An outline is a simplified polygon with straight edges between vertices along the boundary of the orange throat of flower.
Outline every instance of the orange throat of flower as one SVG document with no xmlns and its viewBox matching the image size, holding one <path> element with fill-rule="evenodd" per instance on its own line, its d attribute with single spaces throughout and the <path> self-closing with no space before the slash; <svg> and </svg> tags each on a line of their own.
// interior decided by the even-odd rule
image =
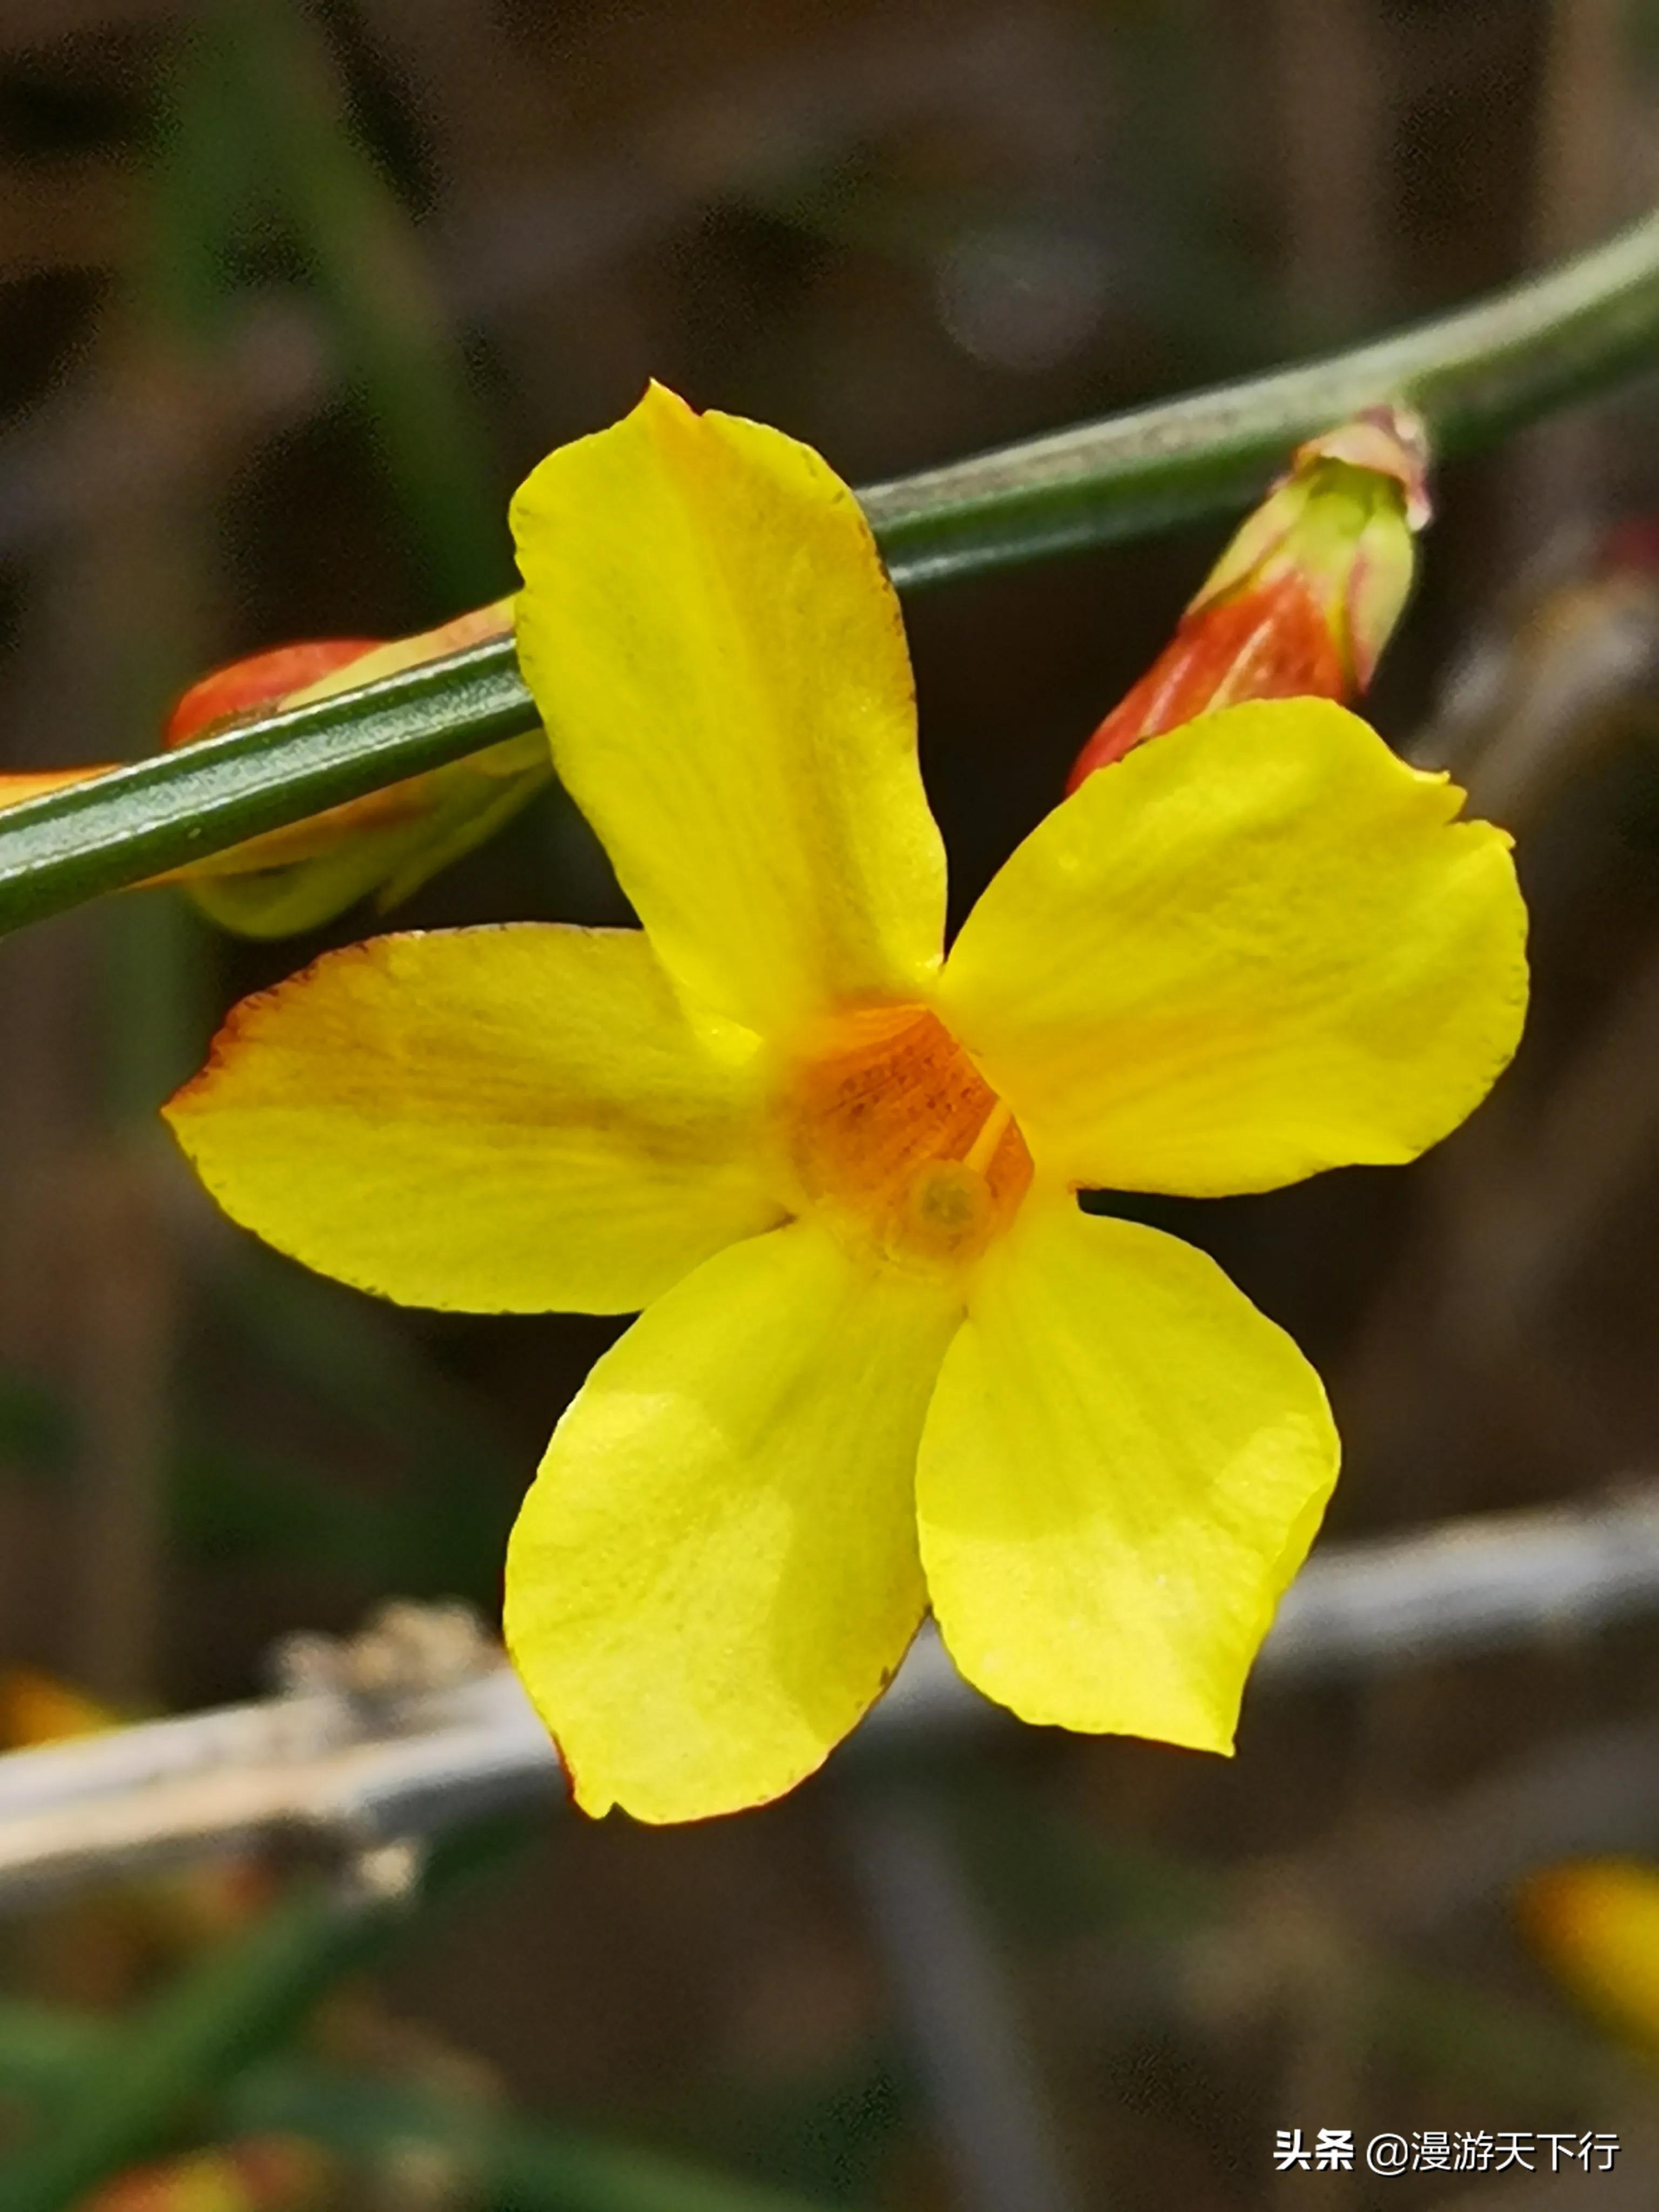
<svg viewBox="0 0 1659 2212">
<path fill-rule="evenodd" d="M 902 1266 L 933 1272 L 969 1265 L 1012 1218 L 1032 1179 L 1031 1158 L 1012 1115 L 937 1017 L 924 1008 L 905 1005 L 860 1010 L 830 1024 L 795 1066 L 783 1105 L 793 1167 L 804 1200 L 823 1213 L 842 1238 Z"/>
</svg>

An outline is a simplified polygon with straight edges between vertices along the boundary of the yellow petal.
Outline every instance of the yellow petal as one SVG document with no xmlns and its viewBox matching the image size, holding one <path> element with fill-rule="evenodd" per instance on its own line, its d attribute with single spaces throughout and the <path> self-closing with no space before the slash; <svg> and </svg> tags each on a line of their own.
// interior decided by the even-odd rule
<svg viewBox="0 0 1659 2212">
<path fill-rule="evenodd" d="M 96 1733 L 122 1725 L 122 1717 L 56 1676 L 27 1666 L 14 1665 L 0 1669 L 0 1746 L 19 1748 Z"/>
<path fill-rule="evenodd" d="M 948 1648 L 967 1679 L 1026 1719 L 1084 1730 L 1133 1734 L 1214 1751 L 1230 1750 L 1243 1680 L 1282 1591 L 1306 1553 L 1338 1468 L 1338 1443 L 1320 1382 L 1288 1337 L 1253 1307 L 1206 1256 L 1160 1231 L 1086 1215 L 1053 1194 L 1030 1200 L 1010 1235 L 987 1256 L 969 1296 L 969 1317 L 946 1356 L 920 1450 L 918 1500 L 927 1588 Z"/>
<path fill-rule="evenodd" d="M 299 976 L 234 1008 L 204 1071 L 170 1101 L 166 1117 L 207 1187 L 231 1217 L 309 1267 L 406 1304 L 484 1311 L 628 1310 L 641 1305 L 726 1243 L 773 1224 L 781 1214 L 763 1184 L 747 1077 L 715 1060 L 693 1035 L 640 933 L 526 924 L 385 937 L 326 955 Z"/>
<path fill-rule="evenodd" d="M 937 1000 L 942 1014 L 1013 1109 L 1040 1167 L 1079 1184 L 1204 1195 L 1271 1188 L 1340 1164 L 1409 1160 L 1470 1114 L 1515 1050 L 1526 1008 L 1525 918 L 1505 834 L 1486 823 L 1455 822 L 1463 794 L 1443 778 L 1409 769 L 1359 720 L 1326 701 L 1242 704 L 1160 738 L 1090 779 L 1023 843 L 985 892 L 952 949 Z"/>
<path fill-rule="evenodd" d="M 119 763 L 0 775 L 0 810 L 21 805 L 110 773 L 124 764 Z"/>
<path fill-rule="evenodd" d="M 897 605 L 854 496 L 815 453 L 775 430 L 714 412 L 699 416 L 659 386 L 620 424 L 552 453 L 519 490 L 512 512 L 525 587 L 516 608 L 520 660 L 550 736 L 557 771 L 600 836 L 664 965 L 698 1008 L 776 1036 L 849 1000 L 916 1000 L 938 963 L 944 916 L 944 855 L 919 778 L 910 672 Z"/>
<path fill-rule="evenodd" d="M 814 1769 L 879 1693 L 915 1631 L 924 1603 L 915 1548 L 913 1469 L 928 1395 L 960 1306 L 936 1282 L 860 1267 L 816 1225 L 803 1221 L 719 1255 L 650 1309 L 595 1368 L 558 1428 L 508 1547 L 505 1631 L 514 1662 L 564 1756 L 580 1804 L 597 1815 L 614 1803 L 651 1822 L 702 1818 L 771 1800 Z"/>
</svg>

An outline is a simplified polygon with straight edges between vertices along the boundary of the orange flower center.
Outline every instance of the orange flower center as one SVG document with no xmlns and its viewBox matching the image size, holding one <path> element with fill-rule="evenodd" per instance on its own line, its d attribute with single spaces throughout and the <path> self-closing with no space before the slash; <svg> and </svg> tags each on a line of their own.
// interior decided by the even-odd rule
<svg viewBox="0 0 1659 2212">
<path fill-rule="evenodd" d="M 796 1069 L 786 1102 L 793 1164 L 806 1199 L 825 1208 L 838 1226 L 896 1261 L 928 1268 L 962 1264 L 975 1258 L 1015 1212 L 1032 1177 L 1031 1158 L 1012 1115 L 938 1018 L 922 1007 L 902 1006 L 866 1009 L 838 1019 Z"/>
</svg>

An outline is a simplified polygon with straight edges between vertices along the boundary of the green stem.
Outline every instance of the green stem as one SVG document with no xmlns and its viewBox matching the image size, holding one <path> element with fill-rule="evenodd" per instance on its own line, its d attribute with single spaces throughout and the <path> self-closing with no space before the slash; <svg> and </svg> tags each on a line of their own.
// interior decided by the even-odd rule
<svg viewBox="0 0 1659 2212">
<path fill-rule="evenodd" d="M 1340 356 L 1093 423 L 871 489 L 861 495 L 896 583 L 906 590 L 1133 536 L 1249 501 L 1299 441 L 1371 403 L 1405 398 L 1425 415 L 1437 452 L 1468 451 L 1565 404 L 1603 390 L 1659 356 L 1659 214 L 1595 251 L 1483 304 Z M 313 708 L 270 717 L 240 732 L 0 813 L 0 931 L 44 917 L 534 726 L 534 711 L 507 639 Z"/>
<path fill-rule="evenodd" d="M 1559 407 L 1596 393 L 1659 358 L 1659 212 L 1583 256 L 1475 306 L 1332 356 L 1085 425 L 867 489 L 860 495 L 896 581 L 908 588 L 1149 532 L 1194 516 L 1245 504 L 1259 495 L 1298 443 L 1379 402 L 1407 401 L 1425 416 L 1437 457 L 1472 451 Z"/>
<path fill-rule="evenodd" d="M 130 887 L 275 827 L 295 821 L 532 729 L 537 720 L 508 641 L 480 646 L 314 705 L 264 717 L 222 736 L 148 759 L 0 813 L 0 932 L 59 912 L 107 891 Z"/>
</svg>

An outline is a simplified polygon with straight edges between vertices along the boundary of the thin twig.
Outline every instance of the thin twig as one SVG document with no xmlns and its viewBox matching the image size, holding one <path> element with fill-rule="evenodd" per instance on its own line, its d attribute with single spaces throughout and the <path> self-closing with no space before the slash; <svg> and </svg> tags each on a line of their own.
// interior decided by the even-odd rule
<svg viewBox="0 0 1659 2212">
<path fill-rule="evenodd" d="M 490 1652 L 459 1679 L 386 1684 L 368 1692 L 335 1686 L 0 1757 L 0 1904 L 209 1853 L 289 1840 L 349 1853 L 404 1837 L 438 1833 L 482 1817 L 556 1800 L 562 1783 L 553 1747 L 514 1676 Z M 1659 1491 L 1648 1488 L 1595 1509 L 1534 1510 L 1442 1525 L 1412 1535 L 1329 1548 L 1310 1563 L 1288 1595 L 1256 1668 L 1262 1687 L 1513 1645 L 1659 1612 Z M 866 1746 L 995 1718 L 997 1711 L 961 1681 L 936 1636 L 924 1633 L 856 1741 Z M 385 1632 L 374 1630 L 364 1645 L 383 1649 Z"/>
<path fill-rule="evenodd" d="M 922 1794 L 902 1786 L 862 1798 L 849 1815 L 853 1861 L 908 2032 L 909 2046 L 954 2184 L 952 2201 L 959 2212 L 1067 2212 L 1076 2201 L 1064 2172 L 1054 2129 L 1017 2002 L 986 1917 L 980 1911 L 935 1812 Z"/>
</svg>

